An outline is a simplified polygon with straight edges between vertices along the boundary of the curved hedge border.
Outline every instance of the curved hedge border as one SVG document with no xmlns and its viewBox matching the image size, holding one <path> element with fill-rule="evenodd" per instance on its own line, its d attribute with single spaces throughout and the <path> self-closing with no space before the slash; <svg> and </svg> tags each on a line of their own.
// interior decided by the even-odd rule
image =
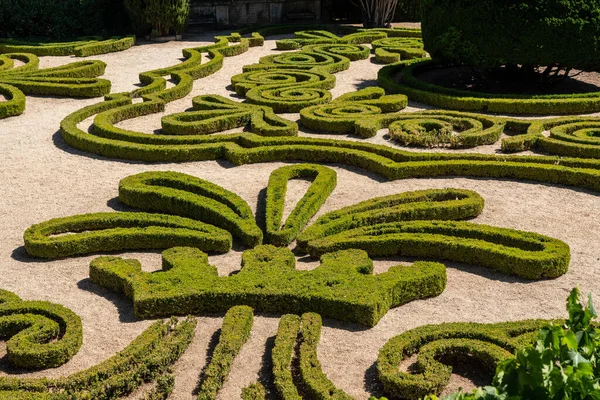
<svg viewBox="0 0 600 400">
<path fill-rule="evenodd" d="M 279 323 L 274 345 L 272 352 L 272 368 L 274 379 L 274 384 L 279 395 L 284 400 L 303 400 L 294 383 L 292 372 L 292 362 L 297 339 L 301 326 L 301 318 L 297 315 L 291 314 L 287 314 L 282 316 Z"/>
<path fill-rule="evenodd" d="M 9 39 L 0 39 L 0 54 L 7 53 L 27 53 L 34 54 L 38 56 L 63 56 L 74 55 L 78 57 L 85 57 L 126 50 L 135 44 L 135 36 L 129 36 L 125 37 L 115 37 L 104 40 L 100 37 L 83 38 L 75 41 L 67 42 L 32 42 Z"/>
<path fill-rule="evenodd" d="M 38 57 L 32 54 L 20 53 L 0 54 L 0 93 L 6 97 L 7 101 L 0 102 L 0 119 L 24 113 L 26 103 L 25 94 L 77 97 L 98 97 L 110 93 L 111 82 L 104 79 L 97 79 L 96 77 L 104 74 L 105 63 L 98 61 L 81 61 L 54 68 L 38 69 L 39 63 Z M 20 66 L 14 67 L 14 60 L 22 62 Z"/>
<path fill-rule="evenodd" d="M 317 347 L 320 339 L 321 327 L 322 323 L 320 315 L 315 313 L 307 313 L 302 316 L 301 324 L 300 343 L 298 354 L 299 362 L 299 373 L 300 379 L 309 396 L 314 399 L 323 400 L 335 399 L 338 400 L 353 400 L 353 398 L 337 388 L 327 377 L 322 370 L 317 354 Z"/>
<path fill-rule="evenodd" d="M 344 94 L 328 104 L 306 107 L 300 111 L 302 125 L 317 132 L 334 133 L 354 133 L 364 138 L 372 137 L 376 134 L 377 130 L 359 129 L 359 121 L 378 117 L 383 114 L 395 113 L 408 106 L 408 98 L 403 95 L 386 95 L 383 89 L 375 87 L 360 90 L 356 92 Z"/>
<path fill-rule="evenodd" d="M 483 200 L 474 192 L 451 189 L 414 192 L 374 199 L 324 215 L 310 228 L 298 237 L 298 246 L 313 256 L 318 256 L 332 252 L 351 248 L 364 250 L 372 257 L 399 255 L 462 262 L 498 270 L 505 273 L 530 279 L 555 278 L 564 274 L 568 270 L 570 259 L 570 250 L 567 244 L 556 239 L 534 233 L 452 220 L 469 218 L 478 215 L 483 207 Z"/>
<path fill-rule="evenodd" d="M 252 308 L 245 306 L 237 306 L 231 308 L 225 315 L 219 338 L 219 341 L 215 348 L 210 361 L 203 373 L 203 378 L 198 395 L 198 400 L 212 400 L 216 398 L 218 392 L 224 383 L 229 373 L 234 359 L 248 339 L 253 323 L 253 312 Z"/>
<path fill-rule="evenodd" d="M 453 369 L 447 364 L 467 363 L 477 361 L 484 370 L 488 370 L 491 378 L 499 361 L 511 357 L 516 350 L 529 344 L 534 338 L 538 330 L 550 321 L 530 320 L 529 321 L 509 322 L 496 324 L 454 323 L 424 326 L 407 331 L 389 340 L 380 350 L 377 362 L 379 377 L 384 386 L 386 396 L 417 400 L 429 394 L 440 394 L 449 381 Z M 401 372 L 398 367 L 400 363 L 415 354 L 417 355 L 416 373 Z"/>
<path fill-rule="evenodd" d="M 335 87 L 335 73 L 348 69 L 352 61 L 369 58 L 369 49 L 361 45 L 341 44 L 319 44 L 305 46 L 298 52 L 278 54 L 262 57 L 258 64 L 244 66 L 244 73 L 231 77 L 232 86 L 238 94 L 245 97 L 249 103 L 270 107 L 277 113 L 291 113 L 298 112 L 304 108 L 309 106 L 327 103 L 332 100 L 331 93 L 327 90 Z"/>
<path fill-rule="evenodd" d="M 390 93 L 399 93 L 407 95 L 411 100 L 446 109 L 477 112 L 487 112 L 513 114 L 555 115 L 592 113 L 600 111 L 600 92 L 572 94 L 539 95 L 533 96 L 492 94 L 473 92 L 448 88 L 419 80 L 415 75 L 420 70 L 434 68 L 438 65 L 429 59 L 415 59 L 417 60 L 404 61 L 382 68 L 378 74 L 378 81 L 380 86 Z"/>
<path fill-rule="evenodd" d="M 40 369 L 57 367 L 69 361 L 79 350 L 82 344 L 82 326 L 80 318 L 70 310 L 60 305 L 43 301 L 23 301 L 14 293 L 4 290 L 0 290 L 0 337 L 9 338 L 6 343 L 6 351 L 9 362 L 17 367 L 31 369 Z"/>
<path fill-rule="evenodd" d="M 87 214 L 49 220 L 32 226 L 25 231 L 24 236 L 25 248 L 31 256 L 46 258 L 57 258 L 101 252 L 140 249 L 165 249 L 176 246 L 192 246 L 211 252 L 228 252 L 232 245 L 231 235 L 226 231 L 202 222 L 178 216 L 135 212 L 112 212 Z"/>
<path fill-rule="evenodd" d="M 258 30 L 261 34 L 265 36 L 273 34 L 294 33 L 295 38 L 278 40 L 276 46 L 278 50 L 297 50 L 307 45 L 326 44 L 368 44 L 378 40 L 383 40 L 387 38 L 404 38 L 401 40 L 411 40 L 420 41 L 421 33 L 420 29 L 399 28 L 391 29 L 358 29 L 346 26 L 336 27 L 332 30 L 330 26 L 319 27 L 319 26 L 308 27 L 313 29 L 298 30 L 299 27 L 291 27 L 295 29 L 277 28 Z M 344 37 L 340 37 L 334 32 L 347 33 Z"/>
<path fill-rule="evenodd" d="M 388 64 L 398 62 L 401 60 L 409 60 L 419 58 L 423 58 L 427 56 L 427 54 L 423 47 L 423 43 L 422 39 L 414 37 L 392 37 L 372 41 L 372 47 L 377 61 L 381 63 Z"/>
<path fill-rule="evenodd" d="M 119 200 L 125 204 L 134 207 L 150 211 L 175 214 L 205 222 L 226 230 L 242 240 L 247 246 L 252 247 L 262 243 L 263 235 L 255 221 L 252 211 L 246 202 L 239 196 L 211 182 L 185 174 L 174 172 L 146 172 L 124 178 L 119 185 Z"/>
<path fill-rule="evenodd" d="M 0 377 L 0 399 L 12 400 L 17 399 L 49 399 L 53 400 L 82 399 L 108 400 L 128 395 L 144 383 L 151 382 L 160 377 L 177 361 L 193 339 L 196 323 L 195 319 L 189 318 L 179 323 L 175 318 L 168 322 L 158 321 L 149 327 L 128 346 L 109 359 L 88 369 L 63 378 L 52 379 L 40 378 L 32 378 Z"/>
<path fill-rule="evenodd" d="M 168 115 L 162 118 L 163 135 L 204 135 L 244 126 L 249 124 L 253 132 L 262 136 L 296 136 L 298 132 L 298 124 L 275 115 L 271 108 L 236 102 L 217 95 L 205 95 L 196 97 L 192 100 L 194 111 Z"/>
<path fill-rule="evenodd" d="M 326 167 L 310 164 L 298 164 L 277 169 L 270 175 L 266 196 L 266 241 L 277 246 L 287 246 L 295 239 L 311 218 L 315 215 L 334 189 L 337 183 L 337 175 L 335 171 Z M 296 178 L 308 178 L 313 180 L 312 184 L 286 220 L 282 225 L 283 216 L 288 180 Z"/>
<path fill-rule="evenodd" d="M 218 277 L 215 267 L 209 265 L 207 255 L 199 250 L 191 248 L 173 248 L 163 252 L 163 271 L 151 274 L 142 272 L 140 263 L 115 257 L 101 257 L 93 260 L 90 266 L 90 277 L 93 282 L 118 293 L 122 293 L 133 300 L 135 314 L 141 318 L 152 318 L 163 315 L 182 315 L 224 311 L 236 305 L 247 305 L 260 312 L 289 313 L 317 312 L 324 316 L 373 327 L 389 309 L 413 300 L 439 295 L 444 289 L 446 281 L 445 267 L 439 263 L 418 262 L 409 267 L 394 267 L 384 274 L 372 275 L 373 265 L 366 253 L 360 250 L 350 250 L 327 254 L 321 258 L 321 266 L 311 271 L 295 270 L 295 255 L 288 249 L 266 245 L 245 251 L 242 257 L 242 270 L 232 276 Z"/>
</svg>

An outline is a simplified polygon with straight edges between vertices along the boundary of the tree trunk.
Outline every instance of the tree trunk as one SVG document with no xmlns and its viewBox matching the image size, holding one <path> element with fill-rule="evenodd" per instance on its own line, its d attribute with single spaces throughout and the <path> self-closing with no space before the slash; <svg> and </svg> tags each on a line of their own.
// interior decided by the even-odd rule
<svg viewBox="0 0 600 400">
<path fill-rule="evenodd" d="M 363 20 L 363 24 L 365 28 L 381 28 L 390 26 L 399 0 L 353 0 L 361 9 Z"/>
</svg>

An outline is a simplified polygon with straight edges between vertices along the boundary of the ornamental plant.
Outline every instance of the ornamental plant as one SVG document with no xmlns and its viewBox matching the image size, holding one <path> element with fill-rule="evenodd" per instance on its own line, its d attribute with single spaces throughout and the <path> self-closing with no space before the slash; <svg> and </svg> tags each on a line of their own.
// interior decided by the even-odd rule
<svg viewBox="0 0 600 400">
<path fill-rule="evenodd" d="M 515 357 L 507 359 L 499 364 L 491 387 L 478 388 L 469 394 L 460 392 L 446 397 L 445 400 L 498 400 L 539 399 L 557 400 L 561 399 L 580 400 L 600 400 L 600 331 L 594 321 L 597 317 L 590 294 L 587 307 L 581 303 L 579 290 L 574 288 L 567 299 L 567 309 L 569 317 L 563 326 L 550 325 L 541 329 L 534 344 L 516 352 Z M 436 396 L 430 396 L 428 400 L 435 400 Z"/>
<path fill-rule="evenodd" d="M 137 34 L 147 34 L 149 31 L 153 37 L 163 36 L 171 34 L 181 34 L 184 30 L 187 24 L 190 10 L 190 5 L 189 0 L 124 0 L 125 7 L 130 17 L 133 26 Z"/>
</svg>

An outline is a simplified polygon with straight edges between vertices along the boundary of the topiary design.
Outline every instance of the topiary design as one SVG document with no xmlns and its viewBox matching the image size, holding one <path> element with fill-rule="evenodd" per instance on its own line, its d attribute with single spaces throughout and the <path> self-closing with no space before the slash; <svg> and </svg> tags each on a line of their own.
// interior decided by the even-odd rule
<svg viewBox="0 0 600 400">
<path fill-rule="evenodd" d="M 351 61 L 369 58 L 369 49 L 361 45 L 341 44 L 323 44 L 305 46 L 298 52 L 279 54 L 261 58 L 259 64 L 244 66 L 244 73 L 231 77 L 232 85 L 238 94 L 245 96 L 248 102 L 273 108 L 276 113 L 289 113 L 298 112 L 308 106 L 323 104 L 331 101 L 331 93 L 327 90 L 334 87 L 336 78 L 333 74 L 349 68 Z"/>
<path fill-rule="evenodd" d="M 61 400 L 73 398 L 107 400 L 128 395 L 143 384 L 162 379 L 170 368 L 186 349 L 193 339 L 196 319 L 188 318 L 182 321 L 173 320 L 169 321 L 157 321 L 136 338 L 130 345 L 109 359 L 97 365 L 66 377 L 54 379 L 40 378 L 19 378 L 4 376 L 0 379 L 0 399 L 12 400 L 17 399 L 32 399 Z"/>
<path fill-rule="evenodd" d="M 305 164 L 299 164 L 279 168 L 271 174 L 267 189 L 265 206 L 266 210 L 265 225 L 266 238 L 269 243 L 279 246 L 285 246 L 291 243 L 298 235 L 308 222 L 318 211 L 334 189 L 337 182 L 337 175 L 335 171 L 329 168 L 317 165 Z M 289 215 L 286 221 L 282 223 L 288 181 L 295 178 L 312 178 L 313 182 L 304 196 Z"/>
<path fill-rule="evenodd" d="M 9 39 L 0 39 L 0 54 L 5 53 L 27 53 L 34 54 L 38 56 L 63 56 L 74 55 L 78 57 L 84 57 L 126 50 L 135 44 L 135 36 L 128 36 L 126 37 L 115 37 L 104 40 L 100 37 L 96 37 L 82 38 L 78 40 L 69 42 L 32 42 Z"/>
<path fill-rule="evenodd" d="M 531 279 L 554 278 L 564 274 L 569 269 L 570 249 L 564 242 L 538 234 L 465 222 L 445 221 L 469 218 L 478 215 L 483 208 L 483 201 L 475 192 L 455 190 L 431 191 L 407 193 L 370 200 L 326 214 L 318 219 L 315 223 L 298 237 L 298 246 L 313 256 L 317 256 L 345 249 L 363 249 L 372 257 L 398 255 L 449 260 L 487 267 L 509 274 Z"/>
<path fill-rule="evenodd" d="M 366 252 L 359 250 L 350 250 L 332 253 L 321 257 L 321 266 L 311 271 L 295 270 L 295 255 L 288 249 L 265 245 L 243 252 L 241 271 L 233 276 L 218 277 L 216 268 L 208 264 L 208 258 L 206 254 L 195 248 L 174 248 L 163 252 L 163 271 L 158 273 L 142 273 L 140 262 L 114 257 L 101 257 L 94 260 L 90 266 L 90 277 L 92 281 L 115 292 L 122 293 L 132 299 L 135 313 L 139 318 L 153 318 L 166 315 L 182 315 L 224 311 L 236 305 L 248 305 L 261 312 L 288 313 L 317 312 L 321 315 L 339 320 L 353 322 L 373 327 L 388 310 L 412 300 L 438 295 L 443 291 L 446 281 L 445 267 L 439 263 L 417 262 L 412 267 L 399 266 L 379 275 L 372 275 L 373 265 Z"/>
<path fill-rule="evenodd" d="M 0 94 L 8 100 L 0 102 L 0 119 L 21 114 L 25 109 L 25 94 L 79 97 L 98 97 L 108 93 L 111 85 L 109 80 L 102 79 L 95 78 L 105 73 L 105 64 L 100 61 L 82 61 L 54 68 L 38 69 L 39 63 L 38 57 L 32 54 L 22 53 L 0 54 Z M 24 64 L 15 67 L 15 60 Z"/>
<path fill-rule="evenodd" d="M 262 136 L 297 136 L 298 128 L 296 123 L 277 116 L 271 108 L 236 102 L 217 95 L 204 95 L 196 97 L 192 100 L 194 111 L 168 115 L 162 118 L 163 135 L 180 135 L 177 139 L 181 140 L 181 136 L 192 135 L 203 135 L 218 132 L 243 126 L 250 125 L 251 131 Z"/>
<path fill-rule="evenodd" d="M 401 60 L 408 60 L 426 57 L 427 54 L 423 47 L 423 42 L 420 38 L 412 37 L 393 37 L 373 41 L 372 45 L 375 55 L 377 61 L 383 63 L 388 64 L 397 62 Z"/>
<path fill-rule="evenodd" d="M 44 301 L 23 301 L 14 293 L 4 290 L 0 290 L 0 336 L 8 339 L 6 343 L 6 351 L 9 362 L 17 367 L 29 369 L 40 369 L 57 367 L 69 361 L 79 350 L 82 344 L 82 326 L 80 318 L 70 310 L 60 305 Z"/>
<path fill-rule="evenodd" d="M 399 397 L 411 400 L 418 400 L 429 394 L 439 394 L 448 383 L 452 372 L 452 365 L 475 361 L 483 371 L 489 372 L 490 380 L 499 362 L 511 357 L 515 351 L 531 343 L 538 330 L 550 321 L 530 320 L 529 321 L 507 322 L 495 324 L 451 323 L 436 325 L 428 325 L 407 331 L 389 340 L 380 350 L 377 362 L 377 369 L 386 394 L 391 397 Z M 417 355 L 415 373 L 399 371 L 398 365 L 413 355 Z"/>
<path fill-rule="evenodd" d="M 594 113 L 600 111 L 600 92 L 564 94 L 532 95 L 508 94 L 492 94 L 445 87 L 420 80 L 417 75 L 421 72 L 441 67 L 430 59 L 416 59 L 405 61 L 401 61 L 383 68 L 378 73 L 378 84 L 389 93 L 399 93 L 407 95 L 411 100 L 446 109 L 475 112 L 488 112 L 506 114 L 556 115 Z"/>
<path fill-rule="evenodd" d="M 336 133 L 355 133 L 362 137 L 373 137 L 377 132 L 372 130 L 360 129 L 359 125 L 360 121 L 367 121 L 379 117 L 383 114 L 395 113 L 406 107 L 408 103 L 407 97 L 403 95 L 385 95 L 384 89 L 374 87 L 343 95 L 328 104 L 313 106 L 302 109 L 300 113 L 302 125 L 317 132 Z"/>
</svg>

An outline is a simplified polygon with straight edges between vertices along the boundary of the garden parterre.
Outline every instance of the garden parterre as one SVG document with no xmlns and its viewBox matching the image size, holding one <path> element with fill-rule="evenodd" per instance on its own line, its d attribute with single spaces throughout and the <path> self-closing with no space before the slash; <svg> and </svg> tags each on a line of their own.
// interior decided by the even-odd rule
<svg viewBox="0 0 600 400">
<path fill-rule="evenodd" d="M 345 169 L 340 170 L 339 167 L 335 167 L 339 174 L 342 170 L 344 177 L 341 184 L 338 181 L 338 188 L 343 188 L 345 189 L 344 193 L 355 201 L 346 201 L 350 199 L 346 199 L 344 205 L 351 205 L 356 203 L 356 200 L 368 200 L 378 196 L 376 196 L 372 193 L 362 191 L 357 189 L 360 187 L 360 183 L 371 182 L 369 187 L 371 191 L 377 191 L 379 195 L 382 186 L 387 186 L 384 190 L 391 195 L 403 192 L 406 192 L 406 190 L 400 188 L 405 185 L 400 182 L 395 182 L 389 183 L 372 181 L 372 177 L 375 175 L 370 175 L 370 177 L 357 177 L 355 172 L 349 171 L 343 170 Z M 256 195 L 249 196 L 247 191 L 252 187 L 256 187 L 256 182 L 248 182 L 248 175 L 245 174 L 245 172 L 252 171 L 257 171 L 261 168 L 264 168 L 262 164 L 260 165 L 244 167 L 237 167 L 227 172 L 219 177 L 213 177 L 215 174 L 215 168 L 217 169 L 221 168 L 212 163 L 211 162 L 211 167 L 205 169 L 202 166 L 200 176 L 214 183 L 215 179 L 223 185 L 227 184 L 228 188 L 231 192 L 239 194 L 250 198 L 247 200 L 251 208 L 255 208 L 255 198 L 252 198 Z M 399 315 L 408 312 L 410 315 L 411 311 L 415 317 L 410 323 L 411 324 L 418 323 L 419 319 L 415 316 L 420 313 L 424 311 L 417 311 L 417 309 L 423 307 L 423 302 L 409 304 L 400 308 L 399 310 L 403 310 L 398 314 L 398 318 L 405 318 L 405 315 Z M 567 198 L 574 196 L 580 199 L 584 203 L 582 204 L 587 204 L 586 201 L 592 201 L 587 197 L 592 197 L 592 195 L 588 193 L 584 193 L 574 192 L 568 189 L 560 189 L 547 187 L 539 190 L 555 192 L 568 193 Z M 527 188 L 533 185 L 529 184 L 522 184 L 524 183 L 514 184 L 515 183 L 510 184 L 511 188 L 508 189 L 508 183 L 497 182 L 499 183 L 494 183 L 494 187 L 497 188 L 506 185 L 506 194 L 515 190 L 518 191 L 523 189 L 523 193 L 527 193 Z M 540 215 L 540 212 L 548 212 L 548 209 L 560 209 L 559 205 L 555 204 L 546 206 L 548 207 L 544 211 L 536 209 L 536 207 L 531 203 L 524 198 L 524 204 L 527 204 L 528 212 L 536 215 Z M 531 228 L 527 229 L 528 230 L 545 233 L 560 237 L 567 234 L 561 232 L 555 229 L 553 234 L 544 230 L 545 229 L 551 230 L 551 228 L 546 228 L 542 229 L 539 225 L 531 224 L 531 222 L 525 222 L 524 225 L 530 224 Z M 341 385 L 344 386 L 343 390 L 348 392 L 352 395 L 360 397 L 361 393 L 356 391 L 355 385 L 346 382 Z M 494 314 L 494 312 L 488 312 L 484 318 L 495 320 L 502 320 L 502 315 L 498 314 Z M 76 263 L 70 259 L 58 261 L 61 263 L 65 263 L 64 266 L 70 265 L 74 266 L 81 263 L 84 259 L 79 259 Z M 331 374 L 332 370 L 330 366 L 327 374 L 334 382 L 338 382 L 340 377 L 339 373 L 335 373 Z M 383 321 L 384 325 L 380 328 L 376 327 L 372 329 L 375 331 L 366 335 L 371 335 L 376 336 L 382 332 L 380 331 L 387 326 L 389 329 L 390 325 L 386 325 L 385 326 L 385 321 Z M 222 396 L 227 396 L 232 390 L 235 392 L 231 385 L 235 385 L 235 383 L 229 382 L 229 390 L 227 387 L 223 387 Z M 176 166 L 173 168 L 187 170 L 193 175 L 198 175 L 189 170 L 193 166 L 186 166 L 183 164 Z M 337 361 L 330 357 L 325 357 L 325 369 L 327 369 L 327 362 L 329 362 L 329 365 L 336 365 Z M 380 347 L 382 344 L 381 336 L 379 339 L 372 340 L 372 343 L 368 344 L 371 347 L 375 346 Z M 274 169 L 271 167 L 266 171 L 262 173 L 263 181 L 263 187 L 267 187 L 267 182 L 265 179 L 269 177 L 264 174 L 268 171 L 270 172 Z M 116 165 L 118 169 L 126 169 L 131 168 L 130 171 L 134 172 L 132 171 L 136 168 L 132 167 L 128 167 L 129 164 L 120 164 L 120 163 Z M 488 188 L 487 192 L 484 191 L 484 197 L 488 196 L 495 199 L 496 204 L 498 204 L 497 194 L 493 196 Z M 509 225 L 515 226 L 525 230 L 525 227 L 523 227 L 517 223 L 518 219 L 514 219 L 512 223 L 509 222 Z M 582 163 L 577 165 L 593 165 L 593 160 L 588 163 L 581 161 L 572 161 L 566 160 L 566 162 L 574 162 Z M 429 188 L 432 182 L 425 182 L 420 184 L 422 185 L 424 184 L 427 186 L 422 186 L 423 189 Z M 46 219 L 48 218 L 38 218 L 34 220 L 30 219 L 32 224 Z M 465 179 L 460 180 L 457 181 L 468 186 L 470 181 Z M 251 379 L 246 382 L 245 381 L 243 386 L 246 386 L 252 383 L 256 378 L 255 376 L 254 379 Z M 430 306 L 425 305 L 424 307 L 427 311 L 427 307 L 431 307 L 432 304 L 437 304 L 441 307 L 443 306 L 439 303 L 429 303 L 425 302 Z M 407 323 L 398 323 L 396 319 L 395 330 L 398 331 L 398 327 Z M 357 371 L 359 376 L 368 368 L 364 368 L 363 371 L 358 371 L 359 367 L 357 365 L 356 369 L 355 376 Z M 444 185 L 443 180 L 437 181 L 435 179 L 433 184 L 435 185 L 439 184 Z M 87 212 L 91 211 L 89 207 L 82 208 L 82 212 Z M 354 193 L 349 193 L 345 191 L 349 190 L 345 188 L 354 188 Z M 233 176 L 238 174 L 246 175 L 244 177 L 239 177 L 234 179 Z M 491 222 L 484 219 L 493 218 L 489 215 L 480 222 Z M 352 340 L 356 340 L 356 337 L 343 345 L 344 347 L 349 345 L 348 343 L 353 343 Z M 325 208 L 323 212 L 337 208 L 329 206 L 329 208 Z M 504 218 L 506 217 L 506 213 L 510 214 L 509 210 L 503 209 L 504 213 Z M 580 204 L 576 204 L 575 209 L 580 209 L 580 207 L 585 207 Z M 81 186 L 81 183 L 74 183 L 74 187 L 70 189 L 75 189 L 76 186 Z M 500 225 L 504 226 L 507 222 L 503 219 Z M 121 177 L 132 175 L 132 173 L 122 174 Z M 235 374 L 236 371 L 235 364 L 231 372 Z M 544 283 L 541 285 L 548 285 L 552 286 L 552 283 Z M 345 335 L 348 337 L 353 335 L 350 333 L 345 333 Z M 66 214 L 60 213 L 62 215 L 69 215 L 69 212 L 65 210 Z M 582 261 L 580 255 L 576 262 Z M 94 162 L 102 163 L 102 160 L 96 160 Z M 106 182 L 105 188 L 109 188 L 108 182 Z M 457 277 L 461 275 L 461 271 L 459 269 Z M 150 167 L 153 171 L 158 169 L 154 167 Z M 412 185 L 413 185 L 412 181 L 405 181 Z M 105 202 L 109 198 L 105 198 L 101 201 Z M 341 201 L 338 194 L 337 202 Z M 115 187 L 114 186 L 115 181 L 113 181 L 111 186 Z M 332 191 L 332 196 L 335 196 L 335 189 L 333 193 Z M 534 315 L 537 316 L 541 316 L 546 317 L 546 315 Z M 494 285 L 490 285 L 490 289 L 494 287 Z M 164 168 L 157 168 L 160 170 L 164 170 Z M 580 184 L 576 184 L 573 186 L 580 186 Z M 531 291 L 535 293 L 536 288 Z M 548 160 L 548 164 L 553 164 Z M 520 315 L 520 317 L 525 317 L 525 315 Z M 518 208 L 523 206 L 514 206 Z M 493 214 L 497 211 L 495 208 Z M 272 324 L 267 322 L 266 325 L 267 325 Z M 358 199 L 354 200 L 357 195 Z M 52 263 L 46 264 L 47 265 L 54 264 Z M 377 354 L 376 350 L 373 354 Z M 360 362 L 356 364 L 360 366 Z M 81 158 L 81 155 L 76 156 Z M 531 208 L 535 209 L 532 212 Z M 408 307 L 405 312 L 405 307 Z M 560 306 L 555 308 L 560 309 Z M 389 192 L 391 189 L 393 193 Z M 462 299 L 469 299 L 466 297 Z M 341 380 L 345 382 L 344 378 Z M 309 161 L 315 161 L 313 160 L 306 160 Z M 69 190 L 71 192 L 75 190 Z M 573 220 L 577 220 L 578 217 Z M 572 220 L 571 223 L 575 223 Z M 39 264 L 43 266 L 45 264 Z M 388 320 L 388 324 L 391 322 Z M 363 343 L 362 339 L 360 342 Z M 47 215 L 49 213 L 44 213 Z M 583 264 L 578 264 L 579 266 Z M 327 328 L 325 330 L 327 333 Z M 340 386 L 339 384 L 335 386 Z M 497 223 L 494 223 L 495 226 Z M 327 338 L 327 335 L 324 336 Z M 334 346 L 335 349 L 337 346 Z M 340 179 L 338 176 L 338 180 Z M 238 189 L 242 189 L 241 191 Z M 335 329 L 331 330 L 334 331 Z M 189 99 L 188 102 L 189 105 Z"/>
</svg>

